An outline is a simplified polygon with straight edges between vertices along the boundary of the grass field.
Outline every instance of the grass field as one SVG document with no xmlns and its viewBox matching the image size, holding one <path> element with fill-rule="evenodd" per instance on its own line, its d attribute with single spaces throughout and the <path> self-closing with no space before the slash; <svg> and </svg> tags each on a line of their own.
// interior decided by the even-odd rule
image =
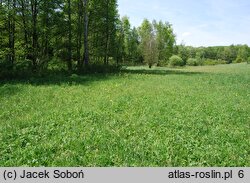
<svg viewBox="0 0 250 183">
<path fill-rule="evenodd" d="M 131 67 L 118 74 L 78 76 L 74 75 L 70 77 L 64 76 L 41 78 L 32 78 L 28 81 L 21 80 L 7 81 L 0 81 L 0 166 L 250 166 L 250 65 L 244 64 L 225 65 L 196 67 L 189 67 L 182 69 L 154 68 L 150 70 L 145 67 Z"/>
</svg>

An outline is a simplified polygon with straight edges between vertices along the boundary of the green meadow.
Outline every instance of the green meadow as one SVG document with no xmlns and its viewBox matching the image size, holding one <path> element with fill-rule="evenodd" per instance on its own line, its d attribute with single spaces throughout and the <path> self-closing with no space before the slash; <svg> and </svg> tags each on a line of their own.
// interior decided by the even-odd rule
<svg viewBox="0 0 250 183">
<path fill-rule="evenodd" d="M 177 68 L 164 68 L 130 67 L 124 68 L 121 72 L 113 74 L 106 74 L 74 75 L 70 76 L 62 75 L 52 75 L 41 78 L 32 78 L 25 80 L 0 81 L 0 166 L 82 166 L 86 167 L 93 166 L 117 167 L 124 166 L 135 167 L 198 166 L 250 166 L 250 64 L 243 63 L 239 64 Z"/>
</svg>

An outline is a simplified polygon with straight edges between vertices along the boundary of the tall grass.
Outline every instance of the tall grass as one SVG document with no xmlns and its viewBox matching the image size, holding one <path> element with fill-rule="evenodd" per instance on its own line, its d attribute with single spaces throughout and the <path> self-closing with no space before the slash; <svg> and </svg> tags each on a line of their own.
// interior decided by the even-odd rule
<svg viewBox="0 0 250 183">
<path fill-rule="evenodd" d="M 77 76 L 79 75 L 36 78 L 24 80 L 1 81 L 0 87 L 0 166 L 7 166 L 249 166 L 249 146 L 250 72 L 250 66 L 246 64 L 227 65 L 196 67 L 189 67 L 182 69 L 155 68 L 150 70 L 145 67 L 138 67 L 128 68 L 117 74 L 104 74 Z"/>
</svg>

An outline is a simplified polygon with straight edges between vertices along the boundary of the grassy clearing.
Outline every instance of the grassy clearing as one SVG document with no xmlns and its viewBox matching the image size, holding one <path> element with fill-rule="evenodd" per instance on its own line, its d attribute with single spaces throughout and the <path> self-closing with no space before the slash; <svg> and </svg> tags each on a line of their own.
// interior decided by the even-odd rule
<svg viewBox="0 0 250 183">
<path fill-rule="evenodd" d="M 156 68 L 152 70 L 142 67 L 129 67 L 120 74 L 108 75 L 60 77 L 37 79 L 30 79 L 30 81 L 10 81 L 0 82 L 0 166 L 7 166 L 250 166 L 249 118 L 250 106 L 250 65 L 242 64 L 229 65 L 198 67 L 190 67 L 183 69 L 176 69 Z"/>
</svg>

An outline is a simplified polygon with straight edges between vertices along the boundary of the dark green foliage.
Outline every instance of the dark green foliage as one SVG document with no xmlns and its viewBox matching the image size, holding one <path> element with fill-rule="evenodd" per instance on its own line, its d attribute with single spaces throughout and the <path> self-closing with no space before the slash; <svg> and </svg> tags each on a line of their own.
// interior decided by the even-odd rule
<svg viewBox="0 0 250 183">
<path fill-rule="evenodd" d="M 172 55 L 174 56 L 170 57 L 169 61 L 169 65 L 172 67 L 180 66 L 184 66 L 185 64 L 185 63 L 182 58 L 176 55 Z"/>
<path fill-rule="evenodd" d="M 34 72 L 39 72 L 47 68 L 53 60 L 57 60 L 60 68 L 62 64 L 68 67 L 69 72 L 76 70 L 86 70 L 90 64 L 99 65 L 117 65 L 121 64 L 136 65 L 149 62 L 144 60 L 145 53 L 138 45 L 146 44 L 141 35 L 136 27 L 130 27 L 129 17 L 119 18 L 117 0 L 109 0 L 105 1 L 93 0 L 57 0 L 53 1 L 45 0 L 44 1 L 34 0 L 30 1 L 26 0 L 18 0 L 11 1 L 3 0 L 0 9 L 0 62 L 8 62 L 7 66 L 1 69 L 17 69 L 21 67 L 15 65 L 23 62 L 22 67 L 26 65 L 26 60 L 30 60 L 32 64 L 26 67 Z M 152 47 L 157 50 L 150 60 L 150 62 L 160 65 L 159 58 L 162 62 L 166 62 L 173 52 L 175 41 L 175 36 L 171 24 L 155 21 L 152 27 L 152 35 L 150 40 L 154 43 Z"/>
<path fill-rule="evenodd" d="M 206 63 L 210 64 L 233 63 L 237 58 L 237 62 L 245 62 L 250 55 L 249 47 L 246 45 L 240 45 L 205 47 L 194 48 L 194 47 L 182 45 L 175 45 L 176 41 L 176 37 L 172 26 L 169 22 L 157 21 L 148 22 L 150 30 L 149 34 L 143 24 L 137 28 L 132 27 L 128 17 L 119 18 L 117 0 L 56 0 L 52 1 L 46 0 L 14 0 L 10 1 L 6 0 L 1 0 L 0 7 L 0 56 L 1 74 L 12 71 L 16 73 L 20 69 L 21 73 L 23 69 L 35 72 L 41 72 L 49 68 L 50 62 L 57 60 L 59 69 L 63 64 L 68 67 L 69 72 L 79 71 L 88 69 L 88 65 L 140 65 L 144 64 L 161 66 L 168 65 L 169 58 L 173 55 L 177 55 L 181 57 L 186 65 L 189 58 L 194 58 L 198 60 L 198 65 L 202 65 L 203 61 L 209 59 Z"/>
<path fill-rule="evenodd" d="M 93 0 L 89 0 L 84 4 L 82 0 L 58 0 L 52 1 L 46 0 L 42 1 L 36 0 L 16 0 L 12 1 L 2 0 L 0 7 L 0 62 L 4 61 L 8 61 L 10 66 L 14 69 L 16 64 L 28 60 L 32 61 L 32 70 L 38 72 L 48 66 L 50 61 L 54 59 L 61 60 L 62 63 L 68 66 L 68 70 L 76 69 L 76 61 L 80 67 L 83 67 L 83 62 L 86 56 L 86 49 L 88 45 L 90 64 L 98 62 L 104 64 L 109 64 L 109 60 L 113 60 L 117 59 L 117 55 L 120 55 L 121 50 L 116 50 L 117 43 L 120 43 L 120 38 L 117 33 L 119 28 L 117 26 L 119 18 L 117 7 L 117 0 L 109 0 L 105 1 Z M 86 24 L 88 28 L 86 33 Z M 89 44 L 85 44 L 86 40 Z"/>
</svg>

